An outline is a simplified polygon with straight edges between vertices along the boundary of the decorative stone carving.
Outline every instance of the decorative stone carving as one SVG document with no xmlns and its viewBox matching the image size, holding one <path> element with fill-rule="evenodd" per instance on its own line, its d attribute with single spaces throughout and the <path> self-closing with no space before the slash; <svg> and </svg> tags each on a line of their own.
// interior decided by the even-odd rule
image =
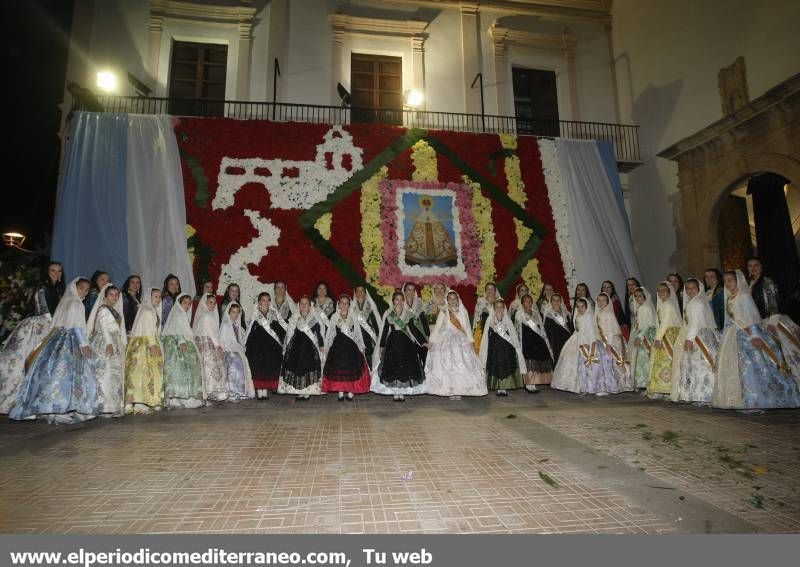
<svg viewBox="0 0 800 567">
<path fill-rule="evenodd" d="M 733 64 L 720 70 L 718 76 L 718 84 L 721 101 L 723 115 L 730 115 L 744 107 L 750 102 L 747 83 L 746 74 L 745 61 L 743 57 L 738 57 Z"/>
</svg>

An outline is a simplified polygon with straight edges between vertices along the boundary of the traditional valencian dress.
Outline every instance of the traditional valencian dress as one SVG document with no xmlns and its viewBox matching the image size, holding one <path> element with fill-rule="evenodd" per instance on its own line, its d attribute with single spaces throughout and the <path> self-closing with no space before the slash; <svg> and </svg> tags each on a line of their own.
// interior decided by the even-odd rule
<svg viewBox="0 0 800 567">
<path fill-rule="evenodd" d="M 228 385 L 225 367 L 224 354 L 221 350 L 219 314 L 216 307 L 209 309 L 207 305 L 207 299 L 215 296 L 206 293 L 199 301 L 192 328 L 195 344 L 198 350 L 202 372 L 202 379 L 205 396 L 208 401 L 225 401 L 228 396 Z"/>
<path fill-rule="evenodd" d="M 437 298 L 434 291 L 434 294 L 428 302 L 424 304 L 424 312 L 429 329 L 435 325 L 439 312 L 447 310 L 446 291 L 445 293 L 441 298 Z"/>
<path fill-rule="evenodd" d="M 415 290 L 415 296 L 411 304 L 404 298 L 404 308 L 410 312 L 410 322 L 419 329 L 427 340 L 431 333 L 431 329 L 427 313 L 426 308 L 418 294 Z M 421 360 L 425 363 L 428 351 L 424 341 L 418 345 L 418 352 Z M 405 289 L 405 283 L 402 288 Z"/>
<path fill-rule="evenodd" d="M 575 308 L 575 332 L 565 344 L 554 372 L 551 388 L 578 393 L 588 393 L 601 395 L 620 392 L 614 369 L 614 358 L 605 348 L 599 336 L 597 322 L 592 308 L 587 302 L 587 309 L 581 316 Z"/>
<path fill-rule="evenodd" d="M 526 367 L 525 382 L 527 386 L 534 386 L 538 384 L 551 384 L 554 363 L 544 324 L 538 310 L 534 305 L 529 312 L 521 305 L 515 316 L 516 331 L 519 338 Z"/>
<path fill-rule="evenodd" d="M 289 324 L 280 315 L 270 302 L 270 307 L 265 315 L 258 307 L 254 309 L 245 339 L 245 350 L 248 362 L 251 370 L 254 387 L 257 393 L 278 389 L 278 384 L 283 357 L 283 348 Z"/>
<path fill-rule="evenodd" d="M 315 297 L 312 306 L 316 309 L 318 313 L 323 314 L 326 318 L 330 319 L 333 314 L 336 310 L 336 305 L 332 298 L 327 296 L 323 299 L 318 298 L 320 297 Z"/>
<path fill-rule="evenodd" d="M 740 270 L 736 270 L 737 291 L 735 296 L 726 295 L 726 327 L 722 338 L 717 365 L 712 403 L 713 407 L 735 409 L 800 408 L 800 390 L 785 361 L 779 344 L 770 336 L 762 322 L 760 314 L 752 297 L 745 278 Z M 765 345 L 758 347 L 751 342 L 756 338 L 761 339 Z"/>
<path fill-rule="evenodd" d="M 520 284 L 516 287 L 515 294 L 515 298 L 508 307 L 509 316 L 513 323 L 514 320 L 515 322 L 516 314 L 522 305 L 522 295 L 519 293 L 524 284 Z"/>
<path fill-rule="evenodd" d="M 327 317 L 323 314 L 319 314 L 313 306 L 304 317 L 299 310 L 290 318 L 284 349 L 284 356 L 279 379 L 278 394 L 292 394 L 300 396 L 321 395 L 322 359 L 320 350 L 324 345 Z"/>
<path fill-rule="evenodd" d="M 710 404 L 713 393 L 715 376 L 714 371 L 720 343 L 720 335 L 716 327 L 716 322 L 705 292 L 703 284 L 699 283 L 700 293 L 690 300 L 687 293 L 684 308 L 684 326 L 676 341 L 674 355 L 671 400 L 675 402 L 693 402 L 703 404 Z M 693 344 L 692 350 L 685 350 L 684 344 L 687 340 Z"/>
<path fill-rule="evenodd" d="M 364 301 L 361 305 L 354 294 L 350 307 L 356 320 L 360 325 L 365 347 L 364 352 L 367 361 L 371 371 L 374 371 L 375 367 L 374 362 L 378 357 L 377 346 L 381 332 L 381 328 L 382 318 L 376 304 L 368 292 Z"/>
<path fill-rule="evenodd" d="M 616 387 L 608 393 L 612 393 L 634 390 L 631 372 L 626 360 L 625 339 L 623 331 L 619 324 L 616 312 L 610 299 L 607 294 L 601 293 L 608 301 L 605 307 L 598 307 L 596 311 L 596 317 L 598 328 L 598 335 L 607 354 L 611 356 L 613 363 L 613 371 L 616 381 Z"/>
<path fill-rule="evenodd" d="M 656 310 L 658 323 L 655 340 L 661 342 L 660 348 L 653 348 L 651 352 L 651 366 L 647 389 L 647 396 L 671 395 L 672 389 L 672 366 L 676 341 L 683 325 L 680 309 L 675 291 L 670 283 L 665 281 L 658 285 L 666 285 L 668 292 L 668 297 L 664 302 L 658 295 Z"/>
<path fill-rule="evenodd" d="M 6 340 L 0 353 L 0 414 L 7 414 L 15 403 L 21 386 L 25 378 L 25 361 L 45 339 L 52 328 L 52 313 L 49 306 L 54 298 L 57 306 L 59 297 L 56 286 L 45 284 L 38 289 L 33 298 L 34 306 L 34 313 L 19 323 Z"/>
<path fill-rule="evenodd" d="M 357 322 L 351 306 L 346 317 L 343 317 L 338 309 L 331 318 L 325 336 L 325 361 L 323 369 L 322 392 L 340 392 L 358 394 L 369 392 L 371 383 L 370 371 L 364 355 L 365 347 L 361 327 Z"/>
<path fill-rule="evenodd" d="M 241 326 L 241 318 L 233 322 L 230 316 L 230 311 L 233 306 L 241 307 L 235 302 L 230 302 L 224 312 L 220 330 L 220 342 L 224 351 L 224 358 L 227 381 L 228 401 L 237 401 L 254 398 L 255 392 L 251 373 L 244 346 L 244 330 Z"/>
<path fill-rule="evenodd" d="M 646 389 L 649 382 L 651 365 L 651 354 L 657 330 L 657 320 L 656 311 L 649 292 L 643 288 L 639 288 L 644 294 L 646 299 L 642 305 L 638 305 L 637 308 L 628 349 L 630 366 L 636 389 Z M 639 339 L 639 347 L 636 346 L 636 339 Z"/>
<path fill-rule="evenodd" d="M 105 417 L 124 417 L 124 390 L 125 378 L 124 373 L 127 342 L 122 295 L 119 296 L 114 306 L 105 305 L 107 291 L 112 285 L 107 283 L 100 292 L 87 321 L 87 329 L 90 333 L 90 345 L 93 351 L 90 361 L 96 381 L 97 413 Z M 114 349 L 111 355 L 106 352 L 109 345 Z"/>
<path fill-rule="evenodd" d="M 448 307 L 447 311 L 440 311 L 436 324 L 429 338 L 431 348 L 425 363 L 425 368 L 427 393 L 440 396 L 482 396 L 488 393 L 486 380 L 478 357 L 475 352 L 473 340 L 470 330 L 468 312 L 459 299 L 458 307 L 454 310 Z"/>
<path fill-rule="evenodd" d="M 151 291 L 161 291 L 155 288 L 149 290 L 145 288 L 147 293 L 138 310 L 131 332 L 127 348 L 125 371 L 125 408 L 127 413 L 148 413 L 154 410 L 160 410 L 164 404 L 164 359 L 161 344 L 160 305 L 153 305 L 151 301 Z"/>
<path fill-rule="evenodd" d="M 483 296 L 477 297 L 474 313 L 472 328 L 472 334 L 475 351 L 477 354 L 480 350 L 480 346 L 486 322 L 490 314 L 494 308 L 492 303 Z M 496 294 L 494 299 L 501 299 L 500 295 Z"/>
<path fill-rule="evenodd" d="M 376 357 L 372 378 L 371 391 L 381 394 L 398 396 L 426 393 L 424 365 L 419 355 L 419 345 L 425 343 L 426 339 L 419 327 L 412 322 L 414 318 L 404 302 L 402 311 L 398 315 L 392 307 L 384 314 L 381 333 L 379 341 L 381 356 Z"/>
<path fill-rule="evenodd" d="M 800 385 L 800 327 L 789 316 L 782 314 L 775 314 L 764 321 L 773 337 L 779 344 L 783 353 L 785 361 L 795 379 Z"/>
<path fill-rule="evenodd" d="M 36 417 L 46 417 L 50 422 L 69 423 L 90 419 L 95 415 L 96 393 L 96 382 L 89 359 L 80 349 L 89 345 L 86 329 L 86 317 L 85 308 L 79 297 L 76 285 L 79 277 L 66 286 L 65 292 L 53 316 L 53 330 L 31 356 L 31 362 L 16 402 L 9 415 L 12 419 L 21 420 Z"/>
<path fill-rule="evenodd" d="M 502 318 L 498 319 L 496 313 L 493 308 L 485 324 L 483 338 L 480 349 L 479 356 L 486 378 L 488 389 L 500 391 L 522 388 L 524 385 L 523 374 L 527 371 L 524 357 L 516 330 L 506 310 L 504 308 Z"/>
<path fill-rule="evenodd" d="M 559 312 L 554 311 L 551 305 L 547 304 L 544 305 L 544 328 L 552 352 L 554 364 L 557 364 L 564 346 L 573 334 L 574 329 L 570 314 L 566 306 L 562 304 Z"/>
<path fill-rule="evenodd" d="M 177 297 L 169 313 L 162 334 L 161 340 L 163 347 L 164 367 L 165 398 L 169 408 L 197 408 L 203 406 L 205 402 L 202 371 L 199 352 L 194 339 L 194 334 L 190 323 L 191 319 L 192 302 L 185 311 L 181 305 L 181 299 L 185 297 L 192 299 L 189 294 L 181 293 Z"/>
</svg>

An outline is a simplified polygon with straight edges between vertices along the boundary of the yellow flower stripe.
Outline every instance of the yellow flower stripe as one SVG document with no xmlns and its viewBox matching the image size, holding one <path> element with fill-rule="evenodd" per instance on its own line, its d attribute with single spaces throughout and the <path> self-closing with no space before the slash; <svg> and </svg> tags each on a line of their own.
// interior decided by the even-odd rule
<svg viewBox="0 0 800 567">
<path fill-rule="evenodd" d="M 508 194 L 511 199 L 525 209 L 527 197 L 521 173 L 519 156 L 505 157 L 504 167 L 508 186 Z M 528 287 L 531 294 L 536 297 L 539 293 L 543 285 L 537 259 L 533 258 L 526 264 L 521 273 L 521 277 Z M 533 232 L 524 226 L 520 220 L 515 218 L 514 220 L 517 238 L 518 250 L 522 250 Z M 499 134 L 500 140 L 503 149 L 517 150 L 517 138 L 509 134 Z"/>
<path fill-rule="evenodd" d="M 190 225 L 188 223 L 185 228 L 186 236 L 187 240 L 193 237 L 196 233 L 196 229 Z M 194 247 L 189 246 L 187 249 L 190 263 L 190 267 L 194 265 L 195 256 L 195 252 Z"/>
<path fill-rule="evenodd" d="M 390 286 L 382 286 L 379 281 L 379 273 L 382 260 L 384 243 L 380 229 L 381 216 L 379 183 L 388 177 L 388 169 L 386 165 L 361 186 L 360 209 L 362 221 L 361 242 L 363 253 L 363 262 L 366 281 L 376 289 L 379 294 L 390 303 L 394 288 Z"/>
<path fill-rule="evenodd" d="M 328 212 L 320 216 L 316 222 L 315 221 L 314 227 L 321 235 L 324 239 L 329 241 L 331 237 L 331 232 L 332 212 Z"/>
</svg>

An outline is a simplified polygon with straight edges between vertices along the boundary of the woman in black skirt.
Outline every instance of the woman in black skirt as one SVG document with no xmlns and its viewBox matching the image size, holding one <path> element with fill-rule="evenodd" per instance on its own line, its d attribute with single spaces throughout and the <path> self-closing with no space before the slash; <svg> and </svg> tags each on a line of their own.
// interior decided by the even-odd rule
<svg viewBox="0 0 800 567">
<path fill-rule="evenodd" d="M 325 316 L 318 313 L 312 306 L 308 296 L 302 296 L 299 301 L 297 312 L 292 315 L 287 329 L 283 361 L 280 373 L 278 388 L 278 394 L 295 394 L 298 400 L 307 400 L 312 395 L 321 395 L 321 379 L 322 371 L 321 352 L 324 342 L 325 328 L 323 320 Z"/>
<path fill-rule="evenodd" d="M 486 375 L 488 390 L 496 390 L 497 396 L 508 396 L 507 390 L 523 388 L 523 380 L 522 375 L 525 371 L 525 364 L 516 331 L 507 312 L 505 304 L 502 300 L 497 299 L 486 321 L 480 349 L 480 359 Z"/>
<path fill-rule="evenodd" d="M 258 302 L 250 322 L 245 341 L 245 351 L 250 367 L 257 399 L 268 399 L 270 391 L 278 390 L 278 383 L 283 357 L 283 345 L 288 325 L 278 314 L 271 304 L 271 297 L 269 293 L 263 292 L 258 295 Z"/>
<path fill-rule="evenodd" d="M 545 303 L 544 314 L 544 326 L 548 341 L 552 352 L 554 364 L 558 362 L 560 354 L 565 344 L 572 334 L 574 329 L 569 313 L 563 302 L 561 295 L 554 293 L 551 297 L 549 306 Z"/>
<path fill-rule="evenodd" d="M 552 378 L 553 360 L 543 322 L 538 309 L 535 306 L 531 295 L 526 294 L 521 297 L 521 307 L 517 310 L 515 318 L 515 326 L 521 345 L 526 367 L 526 373 L 524 379 L 527 391 L 536 392 L 535 384 L 549 384 Z"/>
<path fill-rule="evenodd" d="M 381 394 L 392 395 L 395 401 L 404 401 L 404 396 L 423 393 L 425 388 L 424 366 L 419 354 L 419 346 L 427 343 L 424 334 L 414 323 L 414 313 L 406 307 L 403 293 L 397 290 L 392 296 L 392 308 L 385 313 L 383 320 L 383 328 L 379 342 L 381 356 L 375 367 L 372 378 L 371 391 Z"/>
<path fill-rule="evenodd" d="M 339 401 L 352 400 L 355 394 L 369 393 L 371 383 L 370 372 L 364 355 L 365 347 L 360 325 L 356 320 L 350 305 L 351 301 L 347 295 L 341 295 L 337 303 L 337 310 L 332 316 L 328 325 L 324 343 L 325 359 L 321 388 L 323 392 L 337 392 Z"/>
</svg>

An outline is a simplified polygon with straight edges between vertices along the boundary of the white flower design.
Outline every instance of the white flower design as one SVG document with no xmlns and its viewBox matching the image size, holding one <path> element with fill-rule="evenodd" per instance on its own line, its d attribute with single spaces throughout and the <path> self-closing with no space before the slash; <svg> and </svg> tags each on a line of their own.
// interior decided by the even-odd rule
<svg viewBox="0 0 800 567">
<path fill-rule="evenodd" d="M 556 146 L 553 140 L 538 138 L 537 142 L 539 147 L 544 175 L 556 230 L 556 240 L 562 260 L 565 277 L 569 290 L 574 290 L 577 284 L 574 259 L 570 237 L 569 217 L 566 199 L 562 184 L 560 169 L 556 154 Z"/>
<path fill-rule="evenodd" d="M 221 162 L 218 177 L 218 187 L 211 206 L 216 210 L 233 206 L 236 193 L 247 183 L 257 183 L 262 185 L 269 191 L 272 209 L 307 209 L 326 199 L 333 190 L 363 167 L 363 150 L 355 146 L 349 132 L 337 125 L 332 127 L 325 135 L 322 143 L 316 146 L 316 156 L 314 161 L 303 161 L 276 159 L 224 157 Z"/>
</svg>

